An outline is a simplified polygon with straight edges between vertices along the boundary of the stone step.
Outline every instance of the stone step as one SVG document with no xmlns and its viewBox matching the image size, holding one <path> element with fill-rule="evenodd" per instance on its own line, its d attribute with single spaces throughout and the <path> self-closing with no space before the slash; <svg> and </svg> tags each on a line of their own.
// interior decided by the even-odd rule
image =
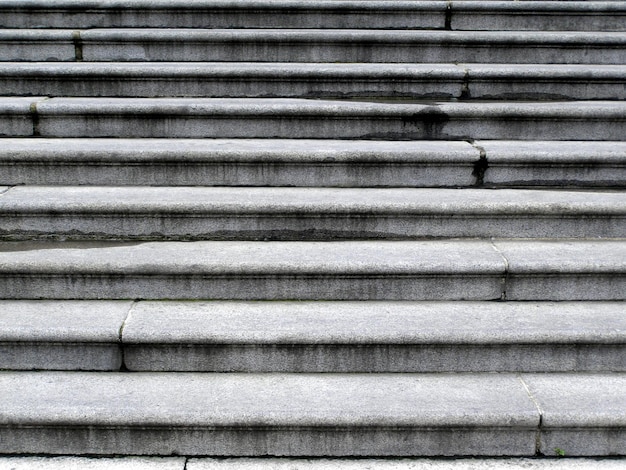
<svg viewBox="0 0 626 470">
<path fill-rule="evenodd" d="M 296 458 L 197 458 L 171 457 L 78 457 L 58 456 L 54 457 L 12 456 L 0 457 L 0 468 L 9 470 L 249 470 L 253 469 L 264 470 L 359 470 L 364 469 L 387 470 L 567 470 L 587 470 L 591 468 L 599 470 L 624 470 L 624 459 L 618 457 L 608 458 L 561 458 L 557 460 L 550 458 L 465 458 L 449 459 L 427 458 L 379 459 L 365 458 L 352 459 Z"/>
<path fill-rule="evenodd" d="M 306 138 L 404 140 L 419 139 L 436 140 L 500 139 L 539 140 L 626 140 L 626 101 L 526 102 L 442 102 L 392 103 L 294 99 L 243 98 L 78 98 L 0 97 L 0 136 L 75 137 L 256 138 Z"/>
<path fill-rule="evenodd" d="M 626 65 L 483 64 L 384 64 L 240 63 L 174 63 L 110 63 L 0 62 L 0 87 L 3 95 L 33 95 L 95 97 L 117 96 L 126 97 L 298 97 L 320 98 L 379 97 L 425 99 L 476 99 L 593 100 L 625 100 Z"/>
<path fill-rule="evenodd" d="M 91 139 L 5 138 L 0 141 L 0 185 L 108 185 L 293 186 L 356 187 L 386 186 L 403 187 L 531 186 L 586 187 L 624 187 L 626 183 L 626 142 L 492 141 L 475 141 L 473 147 L 470 143 L 457 141 L 360 141 L 273 139 Z"/>
<path fill-rule="evenodd" d="M 0 239 L 19 240 L 59 238 L 63 240 L 114 239 L 161 240 L 227 239 L 234 240 L 296 240 L 454 238 L 470 237 L 567 238 L 626 237 L 626 199 L 621 192 L 586 192 L 507 189 L 349 188 L 278 188 L 170 187 L 16 186 L 0 192 Z"/>
<path fill-rule="evenodd" d="M 626 319 L 623 314 L 623 302 L 331 302 L 141 301 L 5 301 L 0 302 L 0 370 L 93 370 L 239 372 L 607 372 L 626 371 Z"/>
<path fill-rule="evenodd" d="M 212 241 L 190 242 L 4 242 L 0 244 L 0 299 L 118 299 L 363 300 L 624 300 L 626 291 L 626 241 L 608 239 L 567 241 L 543 240 L 494 240 L 365 241 L 313 242 L 246 242 Z"/>
<path fill-rule="evenodd" d="M 554 453 L 556 447 L 569 455 L 624 455 L 626 414 L 626 374 L 255 374 L 12 372 L 0 372 L 0 395 L 4 398 L 0 416 L 1 454 L 45 454 L 255 456 L 531 456 Z"/>
<path fill-rule="evenodd" d="M 407 1 L 317 0 L 304 2 L 295 0 L 247 0 L 243 1 L 207 0 L 181 3 L 174 0 L 122 2 L 118 0 L 98 1 L 91 0 L 46 2 L 42 0 L 25 2 L 16 0 L 3 0 L 0 4 L 0 26 L 14 28 L 62 28 L 127 27 L 196 28 L 361 28 L 489 30 L 580 30 L 623 31 L 626 11 L 623 3 L 610 1 L 520 1 L 515 3 L 507 1 Z"/>
<path fill-rule="evenodd" d="M 418 31 L 349 29 L 345 30 L 249 29 L 142 29 L 0 29 L 0 61 L 58 61 L 205 62 L 209 61 L 222 62 L 321 62 L 452 63 L 596 64 L 626 64 L 626 36 L 622 32 L 522 31 Z"/>
</svg>

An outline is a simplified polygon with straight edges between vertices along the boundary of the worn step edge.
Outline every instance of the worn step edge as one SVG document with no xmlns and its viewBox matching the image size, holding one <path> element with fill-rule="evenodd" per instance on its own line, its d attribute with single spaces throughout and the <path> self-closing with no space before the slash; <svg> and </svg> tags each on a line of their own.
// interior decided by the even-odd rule
<svg viewBox="0 0 626 470">
<path fill-rule="evenodd" d="M 542 102 L 467 102 L 387 103 L 319 100 L 254 98 L 65 98 L 35 99 L 2 97 L 0 101 L 0 135 L 9 136 L 70 137 L 139 137 L 302 138 L 463 140 L 468 139 L 571 140 L 624 140 L 626 135 L 626 102 L 618 101 Z"/>
<path fill-rule="evenodd" d="M 389 2 L 363 1 L 310 1 L 306 3 L 288 0 L 274 1 L 224 2 L 215 0 L 182 4 L 175 2 L 135 2 L 131 5 L 115 1 L 101 3 L 93 2 L 70 3 L 62 2 L 53 5 L 43 2 L 28 2 L 4 1 L 0 3 L 3 20 L 0 24 L 4 27 L 88 28 L 99 27 L 244 27 L 337 28 L 417 28 L 475 30 L 622 30 L 626 10 L 620 2 L 598 1 L 558 2 L 554 1 L 500 2 L 470 1 Z"/>
<path fill-rule="evenodd" d="M 0 412 L 2 453 L 127 454 L 249 456 L 355 456 L 552 455 L 556 447 L 571 455 L 620 455 L 624 453 L 626 406 L 623 390 L 626 385 L 625 374 L 336 374 L 237 374 L 119 373 L 1 372 L 0 387 L 5 402 Z"/>
<path fill-rule="evenodd" d="M 626 142 L 497 141 L 477 141 L 473 144 L 457 141 L 422 141 L 418 142 L 269 139 L 95 139 L 5 138 L 0 141 L 0 185 L 41 184 L 139 185 L 266 186 L 337 186 L 366 187 L 370 186 L 423 187 L 488 185 L 495 186 L 623 187 L 626 183 Z"/>
<path fill-rule="evenodd" d="M 219 63 L 70 63 L 0 63 L 0 84 L 4 95 L 98 96 L 164 97 L 168 96 L 239 97 L 355 97 L 363 96 L 423 98 L 553 99 L 625 99 L 626 65 L 544 65 L 538 64 L 520 65 L 484 64 L 393 64 Z"/>
<path fill-rule="evenodd" d="M 620 32 L 430 31 L 347 30 L 197 29 L 99 29 L 75 30 L 0 29 L 0 58 L 4 61 L 135 61 L 168 62 L 176 61 L 195 62 L 245 62 L 249 61 L 280 62 L 375 62 L 401 63 L 499 63 L 626 64 L 626 37 Z"/>
<path fill-rule="evenodd" d="M 479 240 L 439 240 L 431 241 L 257 242 L 116 242 L 5 242 L 0 245 L 0 299 L 200 299 L 401 300 L 623 300 L 626 289 L 626 243 L 622 240 L 512 240 L 483 241 Z"/>
<path fill-rule="evenodd" d="M 626 323 L 621 302 L 510 303 L 469 302 L 261 302 L 212 301 L 208 302 L 50 301 L 0 301 L 0 370 L 118 370 L 122 367 L 134 371 L 287 372 L 489 372 L 626 371 Z"/>
<path fill-rule="evenodd" d="M 391 189 L 369 188 L 270 188 L 172 187 L 16 186 L 0 194 L 0 239 L 14 240 L 48 238 L 73 239 L 200 239 L 285 240 L 455 237 L 578 238 L 600 237 L 611 238 L 626 237 L 626 199 L 622 193 L 502 189 L 431 189 L 413 188 Z"/>
</svg>

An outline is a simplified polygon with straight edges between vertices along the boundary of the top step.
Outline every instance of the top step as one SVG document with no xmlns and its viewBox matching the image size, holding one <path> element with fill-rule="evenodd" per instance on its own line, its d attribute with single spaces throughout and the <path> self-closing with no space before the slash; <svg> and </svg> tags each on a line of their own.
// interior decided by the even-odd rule
<svg viewBox="0 0 626 470">
<path fill-rule="evenodd" d="M 407 29 L 583 31 L 618 31 L 626 29 L 626 3 L 613 1 L 520 1 L 432 0 L 428 1 L 344 0 L 189 0 L 183 3 L 176 0 L 64 0 L 52 2 L 41 0 L 25 2 L 21 0 L 0 0 L 0 28 L 72 28 L 113 27 L 204 28 L 294 28 Z"/>
</svg>

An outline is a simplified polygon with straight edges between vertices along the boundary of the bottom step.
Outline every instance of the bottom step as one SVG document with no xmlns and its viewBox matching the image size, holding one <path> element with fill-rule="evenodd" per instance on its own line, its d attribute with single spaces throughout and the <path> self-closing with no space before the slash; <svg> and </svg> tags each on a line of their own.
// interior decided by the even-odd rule
<svg viewBox="0 0 626 470">
<path fill-rule="evenodd" d="M 416 470 L 590 470 L 623 470 L 626 466 L 626 460 L 619 459 L 545 459 L 523 458 L 481 459 L 476 458 L 447 460 L 417 458 L 411 459 L 267 459 L 234 458 L 226 459 L 187 459 L 180 457 L 159 458 L 152 457 L 89 458 L 81 457 L 0 457 L 0 470 L 252 470 Z"/>
<path fill-rule="evenodd" d="M 626 374 L 248 374 L 0 372 L 0 392 L 4 402 L 0 414 L 0 454 L 43 454 L 254 456 L 521 456 L 554 455 L 556 448 L 568 455 L 593 456 L 623 455 L 626 451 Z"/>
</svg>

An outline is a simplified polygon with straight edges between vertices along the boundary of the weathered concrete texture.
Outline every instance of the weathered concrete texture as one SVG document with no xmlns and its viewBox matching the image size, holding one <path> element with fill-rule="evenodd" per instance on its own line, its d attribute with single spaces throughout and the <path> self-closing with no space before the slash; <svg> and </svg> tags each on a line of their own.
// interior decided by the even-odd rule
<svg viewBox="0 0 626 470">
<path fill-rule="evenodd" d="M 33 136 L 33 121 L 31 111 L 31 104 L 42 98 L 8 97 L 0 97 L 0 137 L 11 136 Z"/>
<path fill-rule="evenodd" d="M 0 414 L 0 453 L 45 452 L 49 454 L 66 453 L 185 455 L 304 455 L 345 456 L 476 455 L 534 455 L 536 430 L 539 424 L 539 413 L 518 378 L 512 375 L 488 375 L 306 374 L 160 374 L 18 373 L 2 372 L 0 376 L 0 395 L 4 398 Z"/>
<path fill-rule="evenodd" d="M 575 2 L 543 1 L 522 2 L 518 1 L 496 1 L 452 0 L 451 5 L 451 28 L 457 30 L 491 30 L 514 31 L 528 30 L 547 31 L 591 31 L 595 30 L 604 31 L 623 31 L 626 19 L 626 9 L 623 3 L 612 1 L 579 1 Z"/>
<path fill-rule="evenodd" d="M 272 1 L 194 1 L 183 4 L 173 1 L 136 1 L 132 3 L 116 1 L 96 2 L 92 1 L 70 2 L 59 1 L 54 3 L 33 1 L 26 3 L 10 0 L 0 2 L 3 27 L 82 28 L 102 27 L 237 28 L 255 27 L 262 28 L 383 28 L 413 28 L 444 29 L 448 13 L 449 28 L 461 30 L 535 30 L 620 31 L 623 27 L 626 10 L 619 2 L 604 1 L 584 2 L 532 2 L 458 1 L 447 2 L 442 0 L 413 2 L 403 1 L 386 2 L 376 1 L 331 1 L 317 0 L 304 3 L 292 0 Z"/>
<path fill-rule="evenodd" d="M 526 100 L 531 99 L 566 100 L 605 99 L 624 100 L 626 96 L 626 67 L 622 65 L 571 65 L 561 64 L 557 65 L 523 64 L 458 64 L 467 72 L 465 98 L 484 99 L 515 99 Z"/>
<path fill-rule="evenodd" d="M 309 299 L 313 300 L 438 299 L 460 299 L 477 300 L 500 299 L 505 262 L 488 241 L 466 241 L 382 242 L 197 242 L 113 243 L 4 243 L 0 245 L 0 298 L 103 299 L 164 299 Z"/>
<path fill-rule="evenodd" d="M 443 29 L 445 24 L 446 0 L 419 1 L 396 1 L 322 0 L 302 2 L 295 0 L 267 0 L 237 1 L 211 0 L 179 2 L 170 0 L 121 2 L 117 0 L 72 2 L 68 1 L 56 1 L 52 4 L 44 1 L 18 2 L 10 0 L 0 2 L 1 23 L 3 27 L 81 28 L 104 27 L 219 28 L 346 28 L 366 29 L 403 28 Z"/>
<path fill-rule="evenodd" d="M 509 300 L 626 300 L 626 243 L 621 240 L 586 240 L 565 242 L 549 240 L 543 241 L 498 241 L 493 243 L 507 260 L 507 276 L 505 288 L 505 298 Z"/>
<path fill-rule="evenodd" d="M 73 40 L 73 31 L 69 30 L 49 30 L 41 31 L 28 29 L 0 29 L 0 61 L 72 61 L 76 58 Z M 11 28 L 15 26 L 8 26 Z"/>
<path fill-rule="evenodd" d="M 186 371 L 387 372 L 512 371 L 559 371 L 626 370 L 626 323 L 621 302 L 558 303 L 413 302 L 138 302 L 127 319 L 122 336 L 125 352 L 125 365 L 131 370 Z"/>
<path fill-rule="evenodd" d="M 593 99 L 616 100 L 625 99 L 626 66 L 622 65 L 508 64 L 394 64 L 244 63 L 86 63 L 15 63 L 0 63 L 0 84 L 4 95 L 100 96 L 157 97 L 177 96 L 184 97 L 305 97 L 313 98 L 386 97 L 417 99 L 441 99 L 460 98 L 489 99 L 586 100 Z"/>
<path fill-rule="evenodd" d="M 471 31 L 325 30 L 235 29 L 192 30 L 158 29 L 140 30 L 93 29 L 81 31 L 82 55 L 85 61 L 250 61 L 281 62 L 374 62 L 407 63 L 569 63 L 618 64 L 626 62 L 626 39 L 621 32 L 537 32 L 533 33 L 500 31 L 479 32 Z"/>
<path fill-rule="evenodd" d="M 486 139 L 623 140 L 626 135 L 626 102 L 614 101 L 563 102 L 479 102 L 400 104 L 289 99 L 133 98 L 54 98 L 38 104 L 38 132 L 42 137 L 152 137 L 317 138 L 414 139 L 455 140 L 471 138 Z"/>
<path fill-rule="evenodd" d="M 240 188 L 166 187 L 21 186 L 10 189 L 0 198 L 0 237 L 7 239 L 57 238 L 68 239 L 112 238 L 119 239 L 205 239 L 284 240 L 447 237 L 626 237 L 626 199 L 619 193 L 512 190 L 393 188 L 247 188 L 245 192 Z"/>
<path fill-rule="evenodd" d="M 468 459 L 395 459 L 391 460 L 377 459 L 279 459 L 241 458 L 219 459 L 202 459 L 192 458 L 187 463 L 186 470 L 339 470 L 587 470 L 591 469 L 604 470 L 623 470 L 626 463 L 623 459 L 586 459 L 582 458 L 572 459 L 565 458 L 557 459 L 515 458 L 485 459 L 476 458 Z"/>
<path fill-rule="evenodd" d="M 613 141 L 605 142 L 503 141 L 479 141 L 474 142 L 476 146 L 484 150 L 488 168 L 484 174 L 484 183 L 488 185 L 510 185 L 523 186 L 542 185 L 616 187 L 623 187 L 626 183 L 626 143 Z"/>
<path fill-rule="evenodd" d="M 542 413 L 541 438 L 540 448 L 542 453 L 552 456 L 555 448 L 562 449 L 566 455 L 576 456 L 581 455 L 626 455 L 626 377 L 621 374 L 589 375 L 570 375 L 566 374 L 544 375 L 524 375 L 522 377 Z"/>
<path fill-rule="evenodd" d="M 480 151 L 466 142 L 454 141 L 441 142 L 437 141 L 405 142 L 401 141 L 357 141 L 286 139 L 140 139 L 14 139 L 6 138 L 0 148 L 0 184 L 11 184 L 174 185 L 232 186 L 345 186 L 352 187 L 375 186 L 415 187 L 440 186 L 470 186 L 476 180 L 472 174 L 475 162 L 480 158 Z M 623 161 L 626 169 L 626 149 Z"/>
<path fill-rule="evenodd" d="M 122 362 L 122 350 L 119 337 L 122 324 L 131 306 L 131 302 L 47 301 L 5 301 L 0 301 L 0 369 L 20 370 L 24 369 L 67 370 L 119 370 Z"/>
<path fill-rule="evenodd" d="M 98 63 L 77 62 L 73 63 L 0 63 L 0 84 L 4 95 L 22 95 L 45 94 L 55 96 L 117 96 L 140 97 L 178 96 L 185 97 L 338 97 L 403 97 L 411 99 L 439 99 L 460 98 L 463 92 L 465 71 L 453 64 L 388 64 L 242 63 Z M 604 92 L 608 99 L 616 94 L 603 89 L 611 83 L 596 92 L 592 94 L 593 83 L 587 83 L 586 92 L 597 98 Z M 617 76 L 619 67 L 615 67 Z"/>
<path fill-rule="evenodd" d="M 157 458 L 159 457 L 130 457 L 108 458 L 64 457 L 0 457 L 0 470 L 185 470 L 185 458 L 179 457 Z"/>
</svg>

